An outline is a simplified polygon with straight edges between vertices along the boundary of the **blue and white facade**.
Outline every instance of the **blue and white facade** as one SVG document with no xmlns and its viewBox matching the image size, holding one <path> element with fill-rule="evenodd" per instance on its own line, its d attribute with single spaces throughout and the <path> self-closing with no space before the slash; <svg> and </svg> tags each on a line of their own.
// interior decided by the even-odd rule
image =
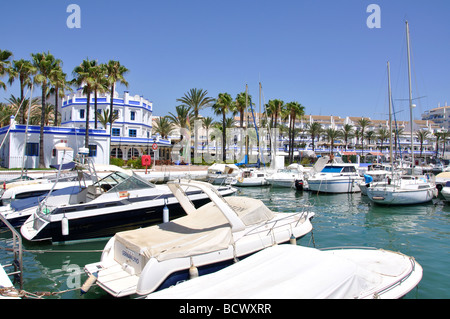
<svg viewBox="0 0 450 319">
<path fill-rule="evenodd" d="M 3 143 L 0 152 L 0 166 L 7 168 L 38 168 L 40 151 L 39 143 L 40 135 L 40 126 L 34 125 L 29 126 L 16 124 L 14 117 L 11 117 L 10 125 L 0 128 L 0 139 Z M 73 127 L 54 127 L 46 126 L 44 129 L 44 158 L 45 166 L 55 165 L 69 162 L 79 153 L 80 148 L 84 148 L 85 138 L 85 129 Z M 93 129 L 89 129 L 89 155 L 93 160 L 95 164 L 109 164 L 109 159 L 110 149 L 109 140 L 110 136 L 108 132 L 102 128 L 97 130 Z"/>
<path fill-rule="evenodd" d="M 171 146 L 171 141 L 162 140 L 158 137 L 152 137 L 152 116 L 153 106 L 151 102 L 139 95 L 131 96 L 127 90 L 121 97 L 116 91 L 113 97 L 113 112 L 117 115 L 117 119 L 112 123 L 111 138 L 111 156 L 121 158 L 125 160 L 140 156 L 144 154 L 152 153 L 152 144 L 157 143 L 158 147 Z M 61 126 L 66 127 L 71 127 L 84 128 L 86 124 L 86 112 L 87 96 L 82 93 L 82 89 L 78 89 L 76 93 L 65 97 L 62 102 L 61 111 Z M 98 94 L 97 101 L 97 113 L 102 114 L 104 110 L 110 110 L 110 105 L 111 97 L 109 93 Z M 95 102 L 94 94 L 91 93 L 89 125 L 91 129 L 96 127 L 94 106 Z M 105 129 L 109 134 L 109 123 L 106 128 L 97 120 L 97 129 Z"/>
</svg>

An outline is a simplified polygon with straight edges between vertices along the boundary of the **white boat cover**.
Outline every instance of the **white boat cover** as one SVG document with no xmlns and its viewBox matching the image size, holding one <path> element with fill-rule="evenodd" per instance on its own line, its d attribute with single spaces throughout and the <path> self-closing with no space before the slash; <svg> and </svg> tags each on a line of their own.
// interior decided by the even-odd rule
<svg viewBox="0 0 450 319">
<path fill-rule="evenodd" d="M 408 256 L 383 250 L 365 249 L 350 249 L 323 251 L 312 248 L 286 244 L 273 246 L 255 254 L 218 272 L 196 278 L 166 289 L 150 294 L 147 298 L 187 298 L 194 299 L 198 298 L 237 299 L 241 298 L 272 299 L 282 298 L 335 299 L 373 297 L 376 292 L 387 287 L 386 277 L 392 281 L 407 275 L 411 272 L 412 266 Z"/>
<path fill-rule="evenodd" d="M 214 203 L 210 202 L 189 215 L 179 218 L 167 223 L 139 229 L 117 233 L 115 239 L 127 248 L 148 258 L 153 257 L 160 261 L 181 257 L 191 256 L 224 249 L 228 248 L 232 243 L 232 233 L 230 225 L 225 217 Z M 273 214 L 260 200 L 244 197 L 233 196 L 225 198 L 227 203 L 231 206 L 245 225 L 252 225 L 273 219 Z"/>
</svg>

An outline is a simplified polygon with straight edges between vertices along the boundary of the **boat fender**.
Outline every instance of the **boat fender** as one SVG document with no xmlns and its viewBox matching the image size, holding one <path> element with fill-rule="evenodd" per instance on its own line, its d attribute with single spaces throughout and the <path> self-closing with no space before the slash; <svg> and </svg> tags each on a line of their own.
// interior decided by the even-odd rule
<svg viewBox="0 0 450 319">
<path fill-rule="evenodd" d="M 295 245 L 297 245 L 297 242 L 295 236 L 292 234 L 290 238 L 290 244 Z"/>
<path fill-rule="evenodd" d="M 96 282 L 98 275 L 97 271 L 96 273 L 91 274 L 86 281 L 82 286 L 80 289 L 80 291 L 81 295 L 82 295 L 88 292 L 92 285 Z"/>
<path fill-rule="evenodd" d="M 163 223 L 165 223 L 169 222 L 169 210 L 166 204 L 163 209 Z"/>
<path fill-rule="evenodd" d="M 69 235 L 69 221 L 67 217 L 65 216 L 64 216 L 61 221 L 61 225 L 62 235 L 65 236 Z"/>
<path fill-rule="evenodd" d="M 191 256 L 191 265 L 189 269 L 189 278 L 192 279 L 198 277 L 199 275 L 197 267 L 194 266 L 193 261 Z"/>
</svg>

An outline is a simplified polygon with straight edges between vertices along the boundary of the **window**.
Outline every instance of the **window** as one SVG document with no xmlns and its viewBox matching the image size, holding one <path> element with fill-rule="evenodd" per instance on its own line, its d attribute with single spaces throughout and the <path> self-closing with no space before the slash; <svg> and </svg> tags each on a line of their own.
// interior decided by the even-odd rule
<svg viewBox="0 0 450 319">
<path fill-rule="evenodd" d="M 88 157 L 96 157 L 97 155 L 97 145 L 89 145 L 89 153 Z"/>
<path fill-rule="evenodd" d="M 127 156 L 128 154 L 128 159 L 136 158 L 140 156 L 139 153 L 138 149 L 134 148 L 130 148 L 128 151 Z"/>
<path fill-rule="evenodd" d="M 26 150 L 25 155 L 28 156 L 39 156 L 39 143 L 27 143 L 26 146 Z"/>
<path fill-rule="evenodd" d="M 112 131 L 112 136 L 120 136 L 120 128 L 113 128 Z"/>
<path fill-rule="evenodd" d="M 80 109 L 80 118 L 83 119 L 85 118 L 85 110 L 84 109 Z"/>
<path fill-rule="evenodd" d="M 136 112 L 135 111 L 131 111 L 130 113 L 130 117 L 131 121 L 134 121 L 136 116 Z"/>
<path fill-rule="evenodd" d="M 137 130 L 135 129 L 129 129 L 129 137 L 136 137 L 137 135 Z"/>
</svg>

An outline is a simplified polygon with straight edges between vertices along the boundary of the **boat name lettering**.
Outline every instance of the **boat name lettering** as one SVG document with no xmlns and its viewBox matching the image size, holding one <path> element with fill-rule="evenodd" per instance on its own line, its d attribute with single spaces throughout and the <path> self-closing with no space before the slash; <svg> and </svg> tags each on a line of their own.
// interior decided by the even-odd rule
<svg viewBox="0 0 450 319">
<path fill-rule="evenodd" d="M 129 251 L 123 250 L 122 251 L 122 255 L 127 258 L 136 263 L 137 264 L 139 264 L 139 259 L 136 257 L 132 255 L 132 253 L 127 252 Z"/>
</svg>

